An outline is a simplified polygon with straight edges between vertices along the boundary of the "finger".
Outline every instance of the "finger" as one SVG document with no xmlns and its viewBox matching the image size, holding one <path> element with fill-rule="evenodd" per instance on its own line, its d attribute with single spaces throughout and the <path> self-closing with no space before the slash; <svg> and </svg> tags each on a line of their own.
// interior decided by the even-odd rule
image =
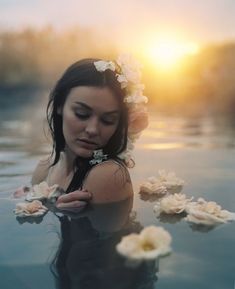
<svg viewBox="0 0 235 289">
<path fill-rule="evenodd" d="M 72 201 L 74 202 L 64 203 L 60 203 L 56 205 L 57 208 L 62 210 L 65 209 L 76 209 L 84 207 L 87 205 L 87 202 L 83 201 Z"/>
<path fill-rule="evenodd" d="M 69 202 L 80 200 L 82 201 L 83 200 L 87 201 L 91 199 L 91 193 L 82 191 L 78 191 L 78 190 L 73 192 L 60 196 L 57 200 L 58 203 Z"/>
<path fill-rule="evenodd" d="M 27 195 L 27 194 L 30 190 L 30 188 L 26 186 L 22 186 L 24 187 L 17 188 L 15 192 L 13 193 L 13 197 L 15 198 L 19 198 L 23 196 Z"/>
</svg>

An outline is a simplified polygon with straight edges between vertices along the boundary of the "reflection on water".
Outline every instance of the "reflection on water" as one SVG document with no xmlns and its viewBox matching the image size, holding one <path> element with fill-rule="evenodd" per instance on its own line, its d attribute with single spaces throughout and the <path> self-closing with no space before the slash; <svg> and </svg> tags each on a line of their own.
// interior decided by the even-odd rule
<svg viewBox="0 0 235 289">
<path fill-rule="evenodd" d="M 145 141 L 138 143 L 139 148 L 154 150 L 166 150 L 191 147 L 200 147 L 212 149 L 215 148 L 235 148 L 235 120 L 219 117 L 216 119 L 212 118 L 196 119 L 170 118 L 155 118 L 152 115 L 152 120 L 150 123 L 148 130 L 144 131 Z"/>
<path fill-rule="evenodd" d="M 5 248 L 1 253 L 0 272 L 4 272 L 5 278 L 0 279 L 1 288 L 13 289 L 40 288 L 42 283 L 32 283 L 31 275 L 37 273 L 36 280 L 40 280 L 40 276 L 45 280 L 45 275 L 51 274 L 45 285 L 46 288 L 69 289 L 75 288 L 84 289 L 107 289 L 111 288 L 148 289 L 154 288 L 157 280 L 156 272 L 158 268 L 154 262 L 144 262 L 135 267 L 127 266 L 126 260 L 116 253 L 116 246 L 123 236 L 134 232 L 139 233 L 143 227 L 134 214 L 130 214 L 133 203 L 132 198 L 116 203 L 101 205 L 94 205 L 79 214 L 65 214 L 48 212 L 44 217 L 36 218 L 15 219 L 12 213 L 16 200 L 10 198 L 6 200 L 1 199 L 1 205 L 4 209 L 1 213 L 4 223 L 0 228 L 1 237 L 0 248 Z M 10 226 L 11 230 L 6 229 Z"/>
<path fill-rule="evenodd" d="M 126 267 L 125 259 L 119 256 L 116 251 L 116 246 L 123 236 L 133 232 L 139 232 L 143 227 L 135 220 L 129 218 L 132 200 L 130 199 L 116 204 L 100 205 L 93 207 L 91 211 L 86 214 L 75 219 L 70 219 L 66 216 L 59 217 L 61 230 L 60 245 L 52 264 L 51 268 L 57 281 L 58 288 L 104 289 L 115 288 L 146 289 L 154 288 L 154 284 L 156 280 L 156 270 L 154 262 L 148 263 L 143 263 L 139 266 L 135 268 Z"/>
<path fill-rule="evenodd" d="M 32 172 L 39 158 L 49 152 L 49 146 L 43 132 L 44 125 L 42 121 L 45 116 L 42 105 L 35 105 L 30 107 L 23 105 L 19 111 L 0 114 L 0 210 L 1 214 L 0 231 L 0 277 L 0 288 L 7 289 L 41 289 L 42 285 L 46 288 L 146 288 L 170 289 L 178 288 L 203 289 L 207 288 L 220 289 L 231 289 L 235 277 L 233 268 L 235 257 L 234 245 L 235 239 L 235 223 L 222 225 L 211 230 L 188 225 L 183 218 L 155 217 L 153 209 L 155 198 L 148 199 L 138 194 L 138 185 L 149 176 L 156 176 L 159 169 L 174 170 L 180 178 L 186 180 L 185 193 L 190 196 L 201 197 L 215 201 L 228 210 L 235 211 L 235 180 L 234 176 L 235 164 L 234 157 L 235 135 L 234 122 L 230 119 L 188 119 L 151 116 L 149 127 L 136 144 L 135 157 L 136 167 L 130 171 L 135 191 L 133 209 L 130 216 L 131 206 L 130 202 L 95 207 L 78 217 L 57 215 L 50 212 L 40 219 L 28 221 L 22 220 L 17 221 L 12 212 L 17 202 L 11 196 L 15 188 L 29 183 Z M 116 254 L 115 246 L 121 237 L 131 232 L 139 232 L 142 227 L 153 224 L 163 226 L 173 237 L 173 254 L 160 260 L 159 269 L 156 277 L 156 267 L 152 264 L 143 264 L 137 268 L 126 268 L 124 260 Z"/>
<path fill-rule="evenodd" d="M 173 149 L 180 148 L 184 147 L 184 144 L 180 143 L 148 143 L 146 144 L 139 144 L 138 147 L 141 148 L 149 150 L 160 150 Z"/>
</svg>

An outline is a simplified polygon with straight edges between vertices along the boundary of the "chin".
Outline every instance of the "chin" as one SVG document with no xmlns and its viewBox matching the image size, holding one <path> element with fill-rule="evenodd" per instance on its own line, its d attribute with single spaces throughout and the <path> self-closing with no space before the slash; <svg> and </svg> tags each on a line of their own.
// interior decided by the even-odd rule
<svg viewBox="0 0 235 289">
<path fill-rule="evenodd" d="M 79 157 L 85 158 L 89 158 L 92 157 L 93 153 L 94 150 L 89 150 L 84 148 L 80 148 L 76 150 L 75 154 Z"/>
</svg>

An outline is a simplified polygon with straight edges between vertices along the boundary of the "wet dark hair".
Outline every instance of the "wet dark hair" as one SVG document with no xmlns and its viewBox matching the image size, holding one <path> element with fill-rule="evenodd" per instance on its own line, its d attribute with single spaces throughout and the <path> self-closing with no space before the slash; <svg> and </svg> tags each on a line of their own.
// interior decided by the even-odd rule
<svg viewBox="0 0 235 289">
<path fill-rule="evenodd" d="M 53 143 L 53 150 L 51 156 L 53 156 L 53 161 L 52 166 L 58 162 L 60 157 L 60 152 L 65 149 L 65 141 L 63 133 L 62 124 L 63 122 L 62 115 L 58 113 L 59 109 L 63 108 L 68 95 L 72 88 L 80 86 L 87 86 L 103 88 L 105 87 L 109 88 L 117 99 L 120 109 L 120 114 L 119 123 L 114 134 L 103 149 L 104 153 L 108 154 L 109 158 L 115 159 L 121 162 L 121 160 L 117 156 L 126 149 L 127 143 L 128 117 L 127 107 L 124 103 L 125 92 L 121 87 L 116 77 L 115 72 L 108 70 L 104 72 L 99 72 L 95 67 L 94 62 L 100 59 L 83 59 L 69 66 L 62 76 L 58 81 L 50 94 L 47 109 L 47 118 Z M 79 177 L 76 173 L 67 191 L 70 190 L 75 189 L 82 184 L 82 181 L 87 172 L 90 168 L 88 159 L 83 159 L 78 156 L 76 160 L 76 166 L 79 172 Z"/>
</svg>

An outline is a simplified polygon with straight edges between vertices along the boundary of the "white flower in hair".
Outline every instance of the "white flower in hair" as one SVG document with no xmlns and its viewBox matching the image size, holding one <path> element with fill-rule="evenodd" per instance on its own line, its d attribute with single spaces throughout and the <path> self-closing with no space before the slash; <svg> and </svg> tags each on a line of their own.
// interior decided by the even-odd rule
<svg viewBox="0 0 235 289">
<path fill-rule="evenodd" d="M 136 104 L 147 103 L 148 102 L 148 98 L 147 97 L 143 95 L 144 85 L 142 84 L 136 84 L 136 85 L 128 87 L 128 90 L 127 95 L 123 101 L 129 104 L 134 103 L 132 104 Z"/>
<path fill-rule="evenodd" d="M 95 68 L 96 66 L 97 71 L 103 72 L 109 69 L 113 71 L 115 71 L 115 64 L 111 61 L 105 61 L 102 60 L 94 62 Z"/>
<path fill-rule="evenodd" d="M 122 89 L 127 87 L 128 86 L 128 82 L 127 78 L 123 75 L 117 75 L 117 79 L 118 81 L 121 85 L 121 87 Z"/>
<path fill-rule="evenodd" d="M 148 98 L 146 96 L 138 94 L 133 94 L 135 95 L 129 95 L 125 97 L 124 102 L 128 103 L 129 104 L 134 103 L 138 104 L 139 103 L 146 103 L 148 102 Z"/>
<path fill-rule="evenodd" d="M 124 75 L 127 81 L 133 83 L 131 84 L 136 84 L 140 82 L 141 74 L 140 69 L 141 67 L 139 63 L 129 54 L 123 54 L 119 56 L 117 60 L 117 64 L 121 67 L 121 74 Z"/>
<path fill-rule="evenodd" d="M 148 121 L 148 117 L 147 110 L 143 108 L 143 105 L 148 102 L 148 98 L 145 96 L 143 94 L 144 85 L 140 82 L 141 78 L 140 65 L 130 54 L 124 54 L 119 56 L 116 62 L 108 61 L 97 61 L 93 63 L 98 71 L 103 72 L 108 69 L 114 70 L 117 80 L 120 84 L 122 89 L 125 89 L 125 96 L 123 101 L 126 105 L 128 109 L 128 146 L 125 152 L 121 153 L 119 156 L 120 158 L 125 160 L 126 164 L 132 165 L 133 163 L 131 151 L 133 150 L 134 146 L 130 147 L 129 144 L 135 142 L 140 135 L 141 131 L 147 127 Z"/>
</svg>

